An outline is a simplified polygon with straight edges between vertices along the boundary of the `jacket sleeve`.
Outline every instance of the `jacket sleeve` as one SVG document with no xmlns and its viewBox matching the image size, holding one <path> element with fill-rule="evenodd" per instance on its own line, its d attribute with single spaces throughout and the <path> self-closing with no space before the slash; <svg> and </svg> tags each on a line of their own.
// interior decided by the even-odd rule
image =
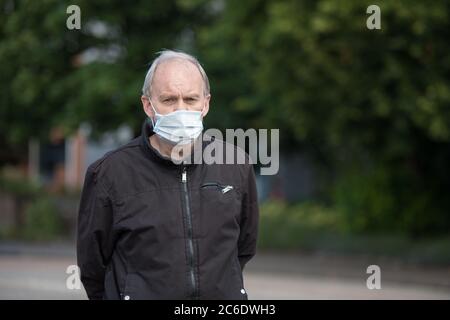
<svg viewBox="0 0 450 320">
<path fill-rule="evenodd" d="M 78 216 L 77 245 L 77 262 L 80 269 L 81 279 L 89 299 L 102 299 L 104 291 L 104 281 L 106 266 L 112 251 L 111 231 L 112 227 L 112 209 L 111 200 L 101 182 L 97 177 L 95 167 L 91 166 L 87 171 L 82 192 Z"/>
<path fill-rule="evenodd" d="M 255 176 L 253 166 L 249 164 L 243 192 L 241 217 L 240 224 L 240 233 L 238 243 L 238 257 L 241 268 L 243 270 L 247 262 L 255 255 L 256 251 L 257 238 L 258 234 L 259 212 L 257 194 Z"/>
</svg>

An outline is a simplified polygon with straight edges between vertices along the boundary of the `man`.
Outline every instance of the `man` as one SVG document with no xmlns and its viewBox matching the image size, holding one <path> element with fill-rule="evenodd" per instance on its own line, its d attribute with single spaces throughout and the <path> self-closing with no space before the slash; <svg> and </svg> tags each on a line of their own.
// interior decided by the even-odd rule
<svg viewBox="0 0 450 320">
<path fill-rule="evenodd" d="M 255 255 L 259 216 L 254 173 L 251 164 L 207 164 L 198 160 L 196 149 L 204 150 L 212 146 L 225 152 L 238 151 L 233 146 L 217 139 L 202 139 L 202 119 L 209 112 L 210 92 L 208 79 L 202 67 L 196 59 L 188 54 L 166 50 L 161 53 L 152 64 L 145 78 L 141 100 L 148 119 L 143 124 L 142 135 L 90 165 L 87 171 L 79 211 L 77 253 L 82 282 L 90 299 L 247 299 L 242 272 L 246 263 Z"/>
</svg>

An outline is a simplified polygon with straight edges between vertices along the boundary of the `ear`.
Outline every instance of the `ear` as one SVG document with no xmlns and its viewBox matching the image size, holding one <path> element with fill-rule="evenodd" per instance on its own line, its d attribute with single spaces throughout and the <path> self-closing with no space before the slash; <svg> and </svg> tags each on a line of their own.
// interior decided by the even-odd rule
<svg viewBox="0 0 450 320">
<path fill-rule="evenodd" d="M 209 93 L 205 98 L 205 104 L 202 114 L 202 118 L 204 118 L 207 114 L 209 110 L 209 105 L 211 97 L 211 96 Z"/>
<path fill-rule="evenodd" d="M 141 98 L 141 100 L 145 114 L 149 117 L 152 118 L 154 117 L 154 113 L 152 108 L 150 102 L 149 98 L 146 96 L 142 95 Z"/>
</svg>

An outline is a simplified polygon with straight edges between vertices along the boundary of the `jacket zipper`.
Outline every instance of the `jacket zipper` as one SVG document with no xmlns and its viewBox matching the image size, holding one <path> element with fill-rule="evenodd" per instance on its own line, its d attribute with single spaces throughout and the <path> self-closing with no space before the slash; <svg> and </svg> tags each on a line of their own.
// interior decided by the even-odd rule
<svg viewBox="0 0 450 320">
<path fill-rule="evenodd" d="M 189 202 L 189 196 L 187 184 L 187 171 L 185 166 L 182 170 L 181 183 L 182 181 L 183 194 L 182 198 L 184 203 L 184 207 L 186 215 L 188 250 L 189 277 L 192 288 L 192 294 L 194 299 L 197 299 L 198 295 L 198 290 L 195 272 L 194 254 L 193 235 L 192 220 L 190 207 Z"/>
</svg>

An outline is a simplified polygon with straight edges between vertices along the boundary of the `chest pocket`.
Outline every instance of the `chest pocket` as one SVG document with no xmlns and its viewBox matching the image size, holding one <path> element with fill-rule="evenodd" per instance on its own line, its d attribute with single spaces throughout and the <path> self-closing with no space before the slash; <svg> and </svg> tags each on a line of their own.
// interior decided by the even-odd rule
<svg viewBox="0 0 450 320">
<path fill-rule="evenodd" d="M 240 189 L 233 185 L 224 183 L 214 182 L 205 182 L 193 190 L 195 198 L 199 200 L 194 202 L 195 207 L 193 221 L 195 230 L 193 231 L 200 237 L 204 237 L 212 235 L 217 235 L 229 232 L 232 230 L 238 230 L 240 214 Z"/>
<path fill-rule="evenodd" d="M 222 185 L 218 183 L 214 182 L 208 182 L 210 183 L 205 183 L 199 188 L 204 189 L 210 189 L 210 188 L 214 189 L 219 190 L 224 194 L 234 189 L 235 188 L 231 185 Z"/>
</svg>

